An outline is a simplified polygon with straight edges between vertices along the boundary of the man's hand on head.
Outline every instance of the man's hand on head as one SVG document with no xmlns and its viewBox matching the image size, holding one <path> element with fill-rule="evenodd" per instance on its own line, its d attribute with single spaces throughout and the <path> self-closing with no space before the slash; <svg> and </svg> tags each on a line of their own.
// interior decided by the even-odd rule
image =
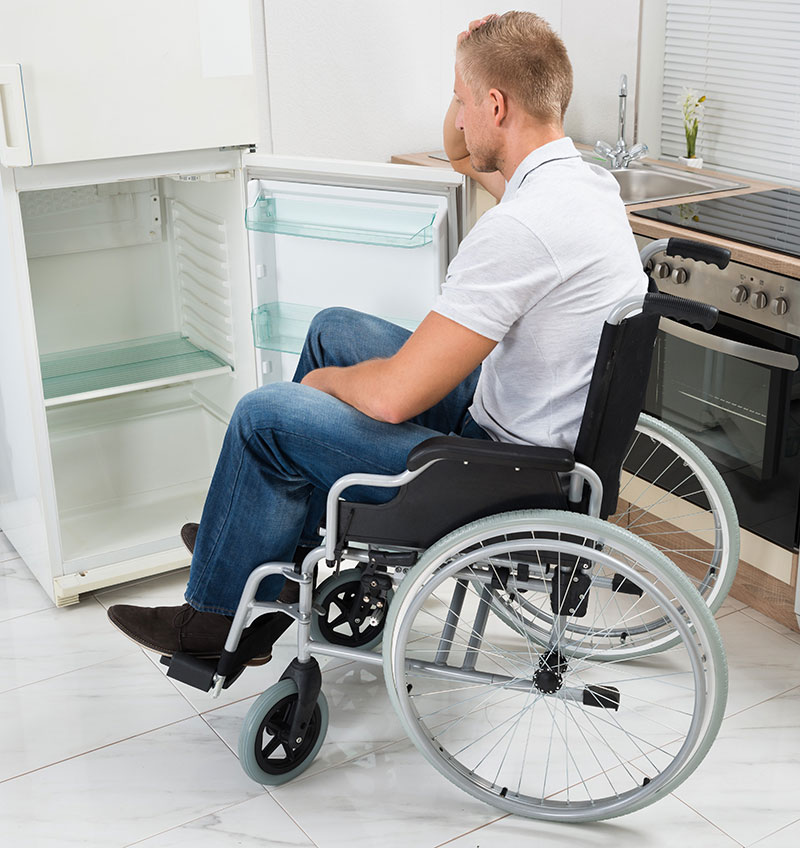
<svg viewBox="0 0 800 848">
<path fill-rule="evenodd" d="M 459 34 L 457 38 L 457 44 L 459 44 L 478 28 L 494 18 L 498 17 L 497 13 L 492 13 L 482 18 L 474 20 L 470 22 L 467 29 Z"/>
</svg>

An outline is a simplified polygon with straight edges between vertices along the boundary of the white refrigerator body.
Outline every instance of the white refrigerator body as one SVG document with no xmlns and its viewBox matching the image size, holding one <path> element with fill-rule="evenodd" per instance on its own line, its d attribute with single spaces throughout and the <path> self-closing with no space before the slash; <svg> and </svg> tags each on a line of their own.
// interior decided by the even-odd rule
<svg viewBox="0 0 800 848">
<path fill-rule="evenodd" d="M 258 88 L 264 79 L 263 10 L 252 0 L 142 0 L 129 4 L 92 0 L 70 3 L 45 0 L 5 3 L 0 28 L 0 165 L 14 167 L 252 144 L 259 142 L 259 105 L 266 109 L 266 99 Z"/>
<path fill-rule="evenodd" d="M 197 520 L 228 417 L 238 397 L 264 381 L 290 378 L 294 352 L 254 348 L 250 314 L 266 301 L 298 303 L 310 310 L 341 304 L 414 323 L 424 317 L 458 244 L 464 214 L 463 177 L 443 169 L 267 156 L 217 151 L 186 152 L 0 171 L 3 189 L 0 269 L 2 288 L 0 387 L 0 526 L 57 605 L 76 602 L 82 592 L 183 566 L 189 561 L 176 534 L 182 520 Z M 167 330 L 213 352 L 215 363 L 204 370 L 147 381 L 146 375 L 91 392 L 48 396 L 39 361 L 68 359 L 73 347 L 119 340 L 124 347 L 135 334 L 149 336 Z M 410 249 L 331 237 L 309 238 L 289 232 L 246 231 L 245 208 L 257 196 L 276 192 L 304 196 L 314 218 L 315 199 L 341 204 L 347 218 L 355 208 L 428 211 L 431 221 L 425 244 Z M 131 200 L 130 208 L 155 229 L 128 227 L 120 244 L 98 250 L 97 239 L 122 229 L 96 220 L 102 210 Z M 69 230 L 75 253 L 59 255 L 66 245 L 63 203 L 94 204 L 77 211 L 82 226 Z M 154 210 L 135 211 L 136 188 L 139 206 L 151 200 Z M 137 276 L 140 267 L 154 273 Z"/>
</svg>

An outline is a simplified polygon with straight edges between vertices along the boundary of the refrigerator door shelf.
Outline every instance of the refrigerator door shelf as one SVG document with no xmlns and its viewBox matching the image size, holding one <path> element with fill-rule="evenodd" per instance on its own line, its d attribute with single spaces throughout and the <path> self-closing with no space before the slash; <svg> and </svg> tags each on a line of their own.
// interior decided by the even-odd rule
<svg viewBox="0 0 800 848">
<path fill-rule="evenodd" d="M 200 349 L 178 333 L 44 355 L 41 359 L 45 406 L 49 407 L 142 390 L 232 372 L 229 365 L 209 351 Z"/>
<path fill-rule="evenodd" d="M 321 195 L 308 194 L 304 196 L 260 196 L 246 212 L 246 225 L 249 230 L 329 240 L 405 248 L 416 248 L 430 243 L 433 239 L 433 225 L 435 217 L 429 207 L 418 209 L 364 201 L 325 197 Z"/>
<path fill-rule="evenodd" d="M 320 311 L 320 307 L 280 302 L 272 302 L 257 307 L 252 314 L 253 337 L 255 346 L 260 349 L 288 353 L 299 354 L 302 350 L 307 331 L 315 315 Z M 385 319 L 413 331 L 420 322 L 410 319 L 390 318 Z"/>
</svg>

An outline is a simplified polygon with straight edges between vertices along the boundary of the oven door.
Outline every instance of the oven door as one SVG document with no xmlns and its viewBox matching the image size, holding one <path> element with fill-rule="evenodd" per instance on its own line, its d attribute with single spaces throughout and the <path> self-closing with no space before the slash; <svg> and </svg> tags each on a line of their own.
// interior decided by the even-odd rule
<svg viewBox="0 0 800 848">
<path fill-rule="evenodd" d="M 742 526 L 789 549 L 797 546 L 800 487 L 800 375 L 797 370 L 800 340 L 735 317 L 721 314 L 717 325 L 710 334 L 666 320 L 661 322 L 646 401 L 646 411 L 677 428 L 698 445 L 719 469 L 732 493 Z"/>
</svg>

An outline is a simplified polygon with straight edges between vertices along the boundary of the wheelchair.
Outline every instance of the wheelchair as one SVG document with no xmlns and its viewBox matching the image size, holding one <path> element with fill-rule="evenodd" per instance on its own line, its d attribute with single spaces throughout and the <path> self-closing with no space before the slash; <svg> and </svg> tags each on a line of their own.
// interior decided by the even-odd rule
<svg viewBox="0 0 800 848">
<path fill-rule="evenodd" d="M 237 748 L 242 766 L 249 776 L 265 786 L 285 783 L 308 767 L 323 744 L 329 718 L 316 654 L 382 666 L 391 703 L 411 741 L 438 771 L 469 794 L 504 811 L 538 819 L 579 822 L 610 818 L 640 809 L 674 790 L 701 762 L 718 732 L 726 703 L 728 666 L 711 609 L 724 598 L 739 553 L 730 497 L 709 462 L 689 442 L 656 420 L 640 416 L 659 319 L 666 317 L 712 327 L 717 317 L 715 308 L 655 292 L 619 303 L 604 326 L 575 451 L 441 436 L 427 440 L 410 451 L 405 472 L 395 475 L 350 474 L 338 480 L 328 494 L 323 543 L 299 563 L 264 563 L 248 579 L 218 662 L 174 654 L 167 674 L 216 695 L 235 681 L 248 660 L 241 636 L 246 624 L 264 612 L 283 611 L 298 621 L 298 653 L 278 681 L 255 700 L 245 720 Z M 665 531 L 661 550 L 651 542 L 667 523 L 658 507 L 683 495 L 711 529 L 691 579 L 667 556 L 677 550 L 693 557 L 697 547 L 696 523 L 688 545 Z M 299 585 L 298 604 L 255 601 L 262 579 L 278 573 Z M 360 504 L 341 499 L 352 486 L 388 487 L 398 491 L 386 504 Z M 324 562 L 337 572 L 314 589 L 314 568 Z M 641 481 L 636 499 L 625 496 L 633 479 Z M 705 257 L 683 242 L 681 255 Z M 682 483 L 668 484 L 677 466 Z M 686 480 L 698 491 L 682 490 Z"/>
</svg>

